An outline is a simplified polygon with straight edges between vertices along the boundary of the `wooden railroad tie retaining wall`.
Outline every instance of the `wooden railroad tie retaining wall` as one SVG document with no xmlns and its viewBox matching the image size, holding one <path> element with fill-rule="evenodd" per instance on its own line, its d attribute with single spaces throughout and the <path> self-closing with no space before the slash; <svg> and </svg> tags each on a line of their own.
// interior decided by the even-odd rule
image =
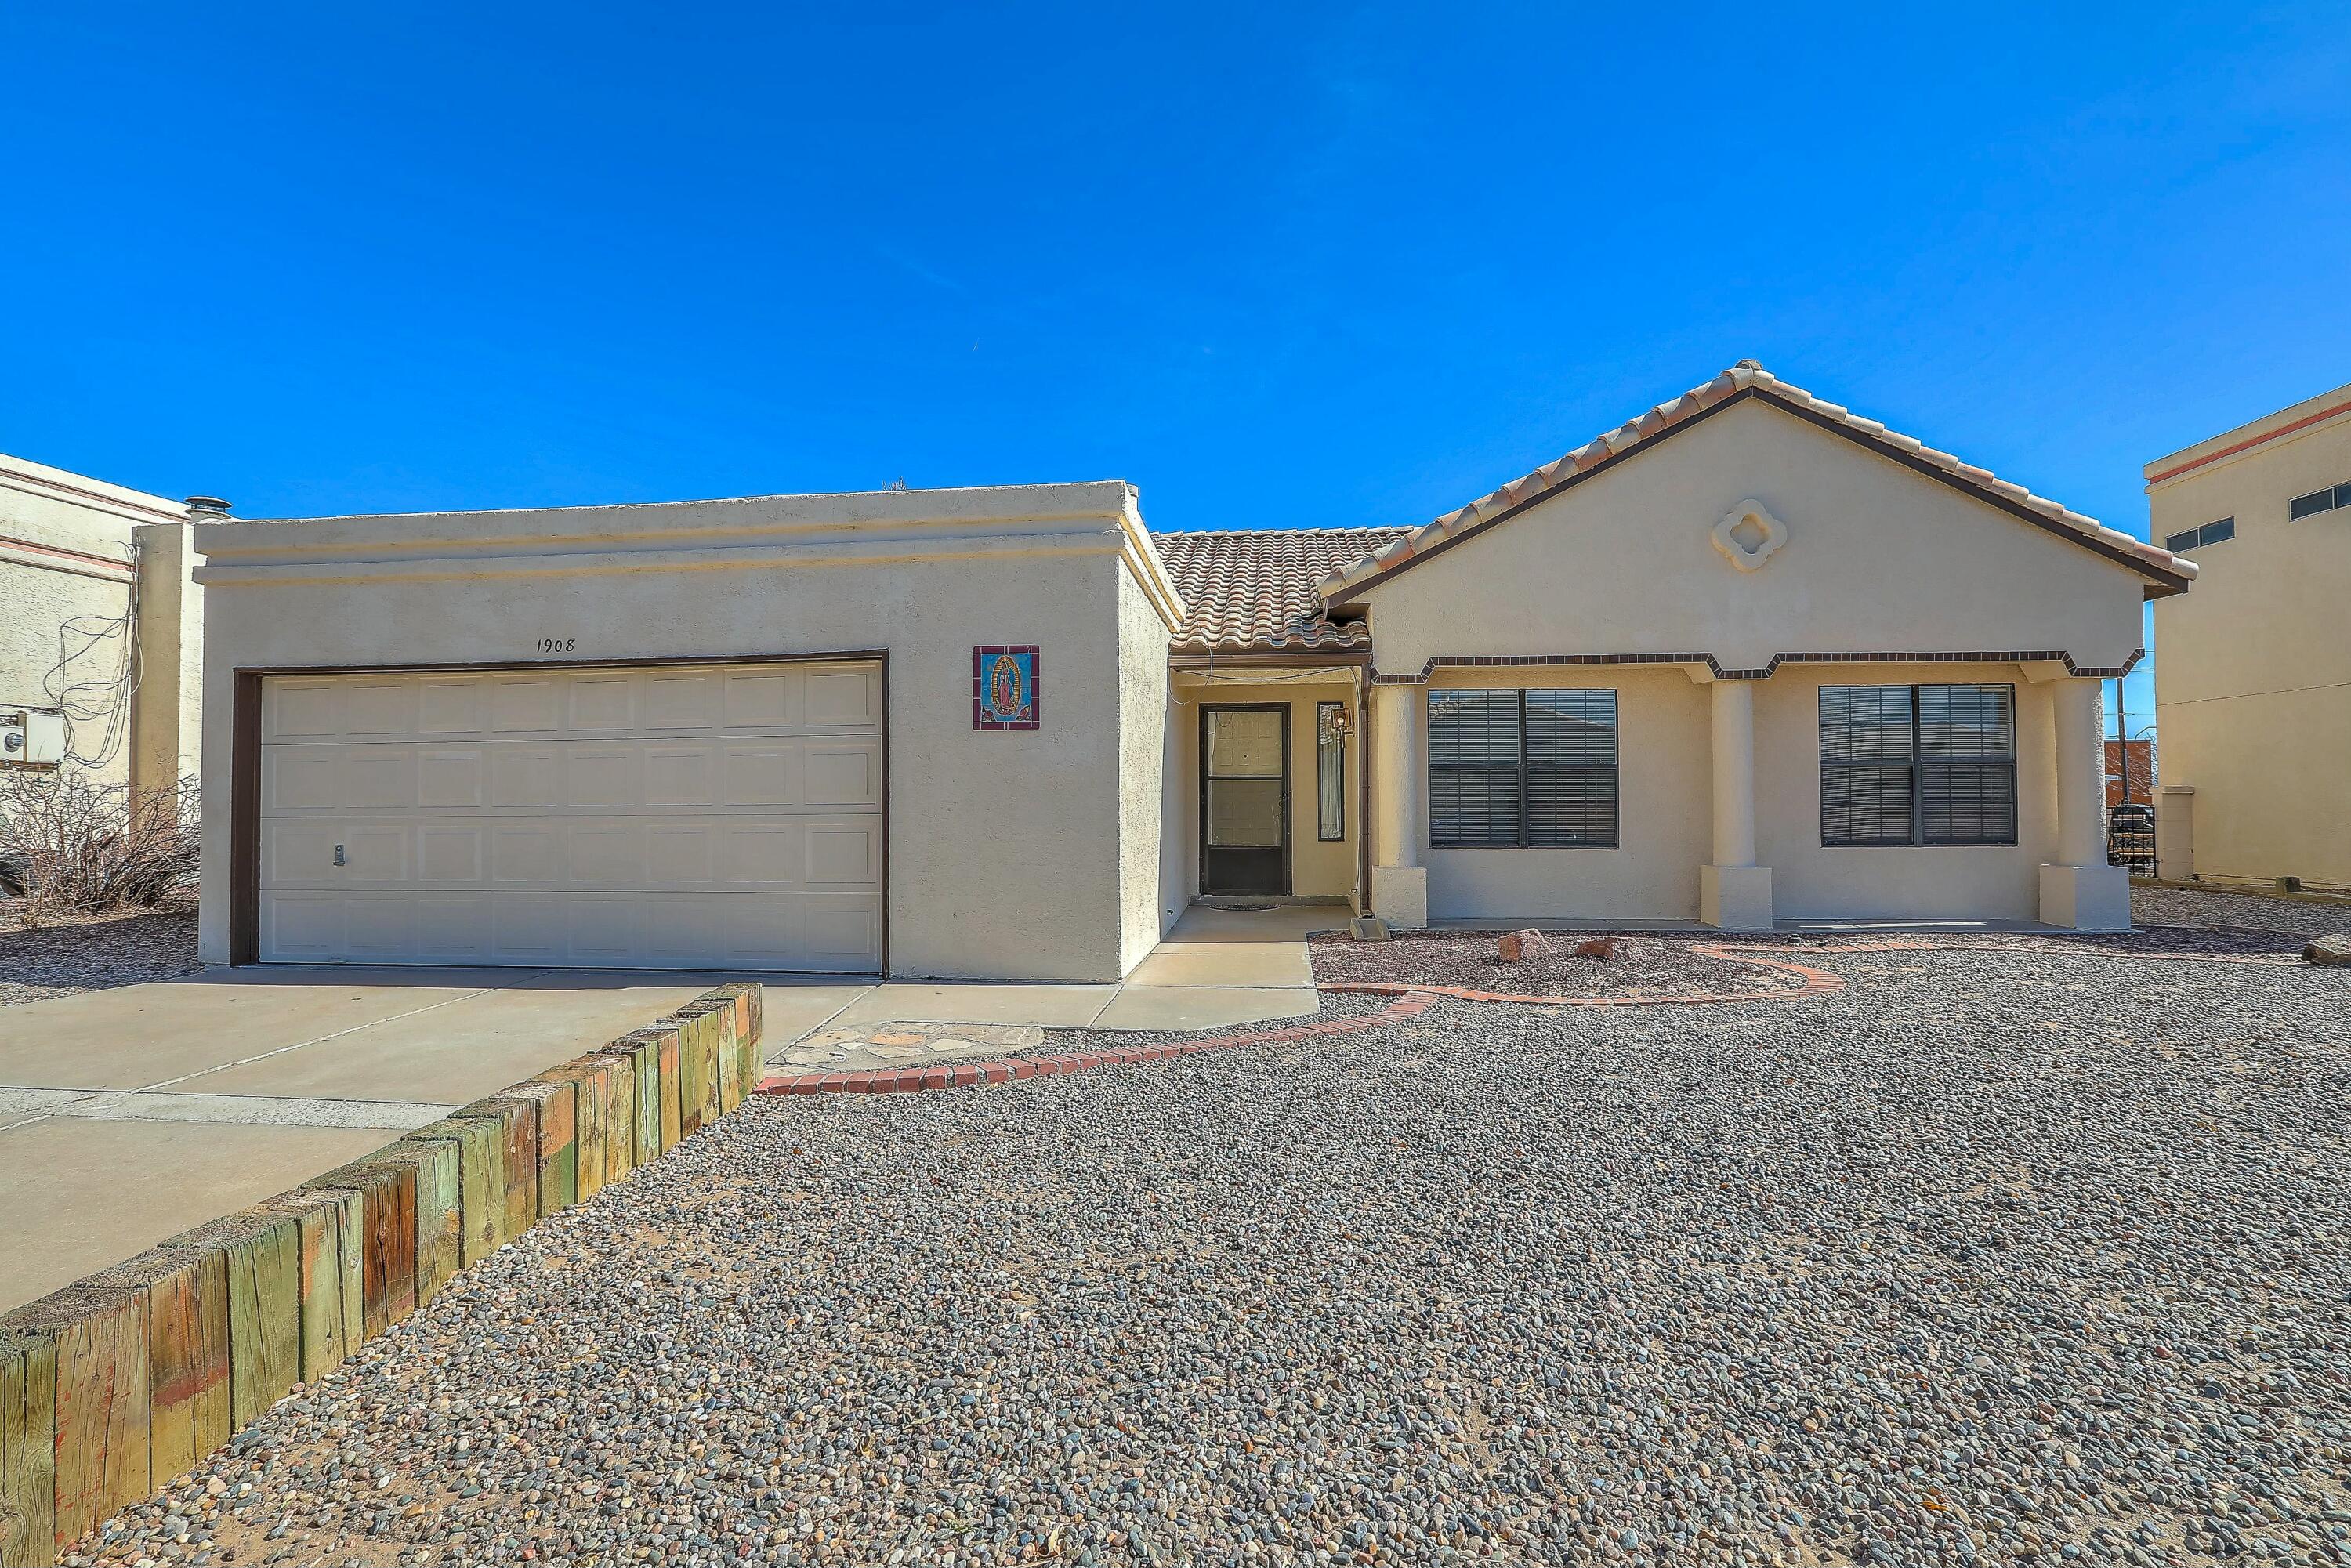
<svg viewBox="0 0 2351 1568">
<path fill-rule="evenodd" d="M 454 1277 L 555 1212 L 610 1186 L 737 1105 L 758 1082 L 763 998 L 758 985 L 733 984 L 705 994 L 664 1019 L 475 1103 L 287 1193 L 199 1228 L 0 1318 L 0 1568 L 47 1568 L 79 1536 L 188 1471 L 298 1385 L 314 1381 L 441 1292 Z"/>
</svg>

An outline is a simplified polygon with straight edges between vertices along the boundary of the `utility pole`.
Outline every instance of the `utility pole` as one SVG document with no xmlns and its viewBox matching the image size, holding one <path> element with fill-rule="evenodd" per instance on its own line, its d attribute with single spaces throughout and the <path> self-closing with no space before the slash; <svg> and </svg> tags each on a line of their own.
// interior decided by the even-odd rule
<svg viewBox="0 0 2351 1568">
<path fill-rule="evenodd" d="M 2124 679 L 2118 676 L 2116 681 L 2117 727 L 2119 735 L 2121 803 L 2127 806 L 2131 799 L 2130 778 L 2130 761 L 2128 748 L 2130 733 L 2124 704 Z"/>
</svg>

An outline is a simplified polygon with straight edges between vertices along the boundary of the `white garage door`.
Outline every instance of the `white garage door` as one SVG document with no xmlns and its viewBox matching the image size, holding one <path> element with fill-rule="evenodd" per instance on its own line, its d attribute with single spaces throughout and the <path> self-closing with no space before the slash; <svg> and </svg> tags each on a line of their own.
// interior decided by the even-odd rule
<svg viewBox="0 0 2351 1568">
<path fill-rule="evenodd" d="M 879 967 L 882 915 L 881 674 L 871 663 L 276 676 L 263 682 L 260 955 L 264 961 L 873 970 Z"/>
</svg>

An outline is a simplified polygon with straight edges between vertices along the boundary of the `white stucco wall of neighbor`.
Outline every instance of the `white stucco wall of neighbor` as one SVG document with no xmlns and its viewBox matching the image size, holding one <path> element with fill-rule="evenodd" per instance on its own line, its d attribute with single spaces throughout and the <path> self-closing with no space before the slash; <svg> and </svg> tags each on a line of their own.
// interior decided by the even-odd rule
<svg viewBox="0 0 2351 1568">
<path fill-rule="evenodd" d="M 1144 760 L 1164 732 L 1165 648 L 1177 604 L 1143 532 L 1132 487 L 1111 483 L 811 496 L 594 508 L 213 524 L 195 532 L 205 592 L 205 774 L 231 777 L 237 670 L 692 659 L 887 651 L 888 967 L 895 976 L 1101 981 L 1121 977 L 1156 940 L 1160 919 L 1158 776 Z M 1038 643 L 1042 727 L 1035 731 L 975 730 L 970 663 L 976 645 Z M 214 965 L 231 959 L 231 802 L 225 788 L 206 795 L 201 956 Z"/>
<path fill-rule="evenodd" d="M 1415 821 L 1431 918 L 1691 919 L 1698 913 L 1698 869 L 1711 855 L 1708 668 L 1601 664 L 1445 669 L 1441 661 L 1491 656 L 1698 654 L 1729 670 L 1755 670 L 1792 654 L 1890 654 L 1885 663 L 1783 664 L 1754 690 L 1754 861 L 1773 870 L 1779 917 L 2041 918 L 2040 867 L 2059 860 L 2053 695 L 2066 674 L 2064 662 L 1912 663 L 1902 654 L 2039 652 L 2095 668 L 2125 665 L 2139 647 L 2144 580 L 2132 570 L 1761 402 L 1735 404 L 1364 591 L 1382 674 L 1417 676 L 1435 660 L 1432 686 L 1613 687 L 1620 692 L 1620 850 L 1429 850 L 1425 804 Z M 1820 841 L 1817 700 L 1822 684 L 2008 682 L 2017 686 L 2019 842 L 2000 847 L 1824 848 Z M 1756 570 L 1741 571 L 1713 543 L 1715 523 L 1750 498 L 1785 523 L 1786 541 Z M 1411 711 L 1425 736 L 1425 704 L 1415 687 Z"/>
<path fill-rule="evenodd" d="M 195 772 L 201 639 L 193 623 L 196 595 L 188 577 L 186 508 L 180 503 L 19 458 L 0 455 L 0 709 L 71 709 L 70 766 L 102 786 L 130 786 L 140 792 L 164 788 Z"/>
</svg>

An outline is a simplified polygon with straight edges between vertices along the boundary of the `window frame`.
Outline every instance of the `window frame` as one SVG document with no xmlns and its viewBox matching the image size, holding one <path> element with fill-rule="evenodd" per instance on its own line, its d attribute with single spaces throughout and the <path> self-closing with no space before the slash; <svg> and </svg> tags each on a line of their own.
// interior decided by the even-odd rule
<svg viewBox="0 0 2351 1568">
<path fill-rule="evenodd" d="M 2165 549 L 2175 553 L 2201 548 L 2208 545 L 2232 539 L 2236 537 L 2236 520 L 2231 516 L 2168 536 L 2163 543 Z"/>
<path fill-rule="evenodd" d="M 2351 484 L 2329 486 L 2305 495 L 2288 498 L 2288 520 L 2298 520 L 2338 508 L 2345 505 L 2345 492 L 2351 489 Z"/>
<path fill-rule="evenodd" d="M 1427 810 L 1425 825 L 1426 847 L 1432 850 L 1467 849 L 1612 850 L 1622 848 L 1622 696 L 1619 688 L 1425 687 L 1422 720 L 1431 738 L 1425 762 Z M 1435 746 L 1433 708 L 1438 698 L 1458 695 L 1489 698 L 1506 695 L 1515 698 L 1516 761 L 1439 762 Z M 1530 757 L 1528 716 L 1530 696 L 1606 696 L 1609 714 L 1609 759 L 1604 763 L 1539 761 Z M 1510 773 L 1515 788 L 1515 838 L 1437 840 L 1436 804 L 1439 774 L 1453 772 Z M 1610 831 L 1607 838 L 1587 837 L 1558 841 L 1533 841 L 1530 830 L 1531 780 L 1538 774 L 1606 774 Z"/>
<path fill-rule="evenodd" d="M 1318 701 L 1315 706 L 1317 842 L 1340 842 L 1346 839 L 1346 732 L 1325 730 L 1328 716 L 1334 712 L 1343 715 L 1348 705 L 1343 701 Z M 1335 763 L 1333 758 L 1326 753 L 1324 739 L 1327 732 L 1335 736 L 1336 799 L 1337 817 L 1335 828 L 1324 821 L 1324 807 L 1331 802 L 1330 781 L 1326 775 Z"/>
<path fill-rule="evenodd" d="M 1824 750 L 1825 721 L 1820 714 L 1830 692 L 1904 690 L 1909 694 L 1909 748 L 1904 759 L 1819 758 L 1816 775 L 1821 846 L 1827 849 L 2017 847 L 2021 841 L 2021 800 L 2019 793 L 2018 719 L 2015 683 L 1994 682 L 1878 683 L 1864 685 L 1823 685 L 1817 689 L 1815 706 L 1816 736 Z M 2005 838 L 1928 837 L 1925 786 L 1928 768 L 2004 766 L 2008 780 L 2009 833 Z M 2007 692 L 2007 754 L 2005 758 L 1937 758 L 1927 755 L 1924 742 L 1926 725 L 1926 691 L 2000 690 Z M 1831 803 L 1825 784 L 1831 769 L 1893 770 L 1898 768 L 1908 776 L 1908 836 L 1904 839 L 1832 838 L 1828 817 Z"/>
</svg>

